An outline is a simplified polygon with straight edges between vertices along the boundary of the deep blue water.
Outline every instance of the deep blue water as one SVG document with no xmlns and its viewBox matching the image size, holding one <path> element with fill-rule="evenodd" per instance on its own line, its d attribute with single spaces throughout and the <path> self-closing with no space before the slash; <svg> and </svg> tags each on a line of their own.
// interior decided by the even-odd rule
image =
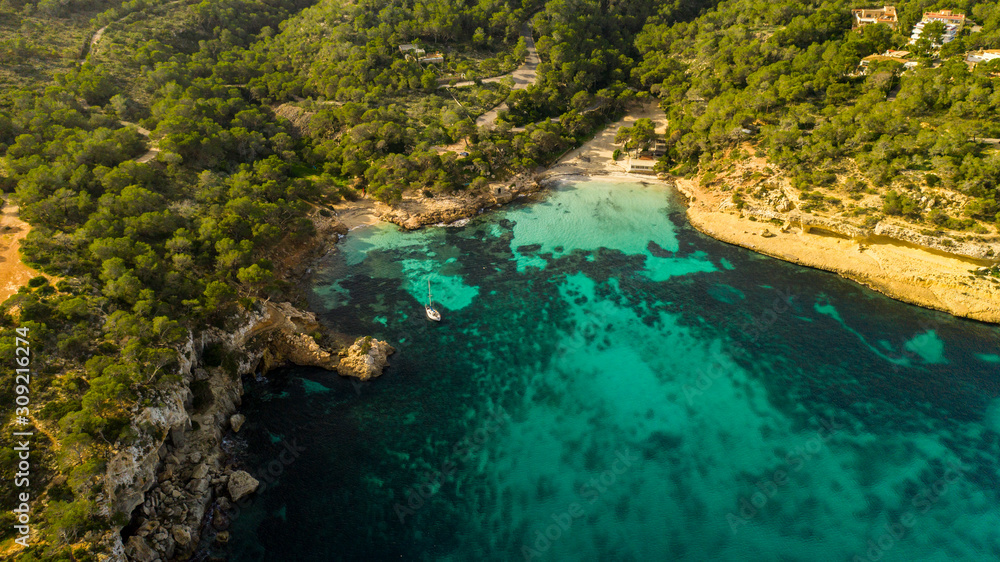
<svg viewBox="0 0 1000 562">
<path fill-rule="evenodd" d="M 363 384 L 315 369 L 289 369 L 250 385 L 244 402 L 246 467 L 268 485 L 234 516 L 229 544 L 217 553 L 235 560 L 981 560 L 1000 559 L 998 328 L 898 303 L 834 275 L 787 264 L 709 239 L 686 225 L 682 204 L 664 187 L 588 182 L 562 186 L 540 203 L 513 207 L 455 226 L 405 233 L 388 224 L 354 231 L 321 264 L 313 282 L 312 308 L 336 330 L 385 338 L 399 349 L 383 377 Z M 445 320 L 435 325 L 422 316 L 428 277 Z"/>
</svg>

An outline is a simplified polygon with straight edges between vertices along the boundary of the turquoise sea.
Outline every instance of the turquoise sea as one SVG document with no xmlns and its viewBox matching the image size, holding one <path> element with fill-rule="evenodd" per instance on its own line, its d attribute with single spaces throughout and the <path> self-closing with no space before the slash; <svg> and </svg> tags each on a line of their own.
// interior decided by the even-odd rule
<svg viewBox="0 0 1000 562">
<path fill-rule="evenodd" d="M 1000 560 L 1000 329 L 893 301 L 834 275 L 774 260 L 706 238 L 687 225 L 680 199 L 666 186 L 591 181 L 560 186 L 539 202 L 508 207 L 456 227 L 436 227 L 408 233 L 387 224 L 353 231 L 319 264 L 311 286 L 311 307 L 328 325 L 348 334 L 374 334 L 399 348 L 383 377 L 363 384 L 321 370 L 292 368 L 249 382 L 242 410 L 249 421 L 235 441 L 244 464 L 265 486 L 232 517 L 229 542 L 210 554 L 238 561 L 387 560 L 715 561 Z M 445 320 L 436 325 L 423 318 L 428 278 Z"/>
</svg>

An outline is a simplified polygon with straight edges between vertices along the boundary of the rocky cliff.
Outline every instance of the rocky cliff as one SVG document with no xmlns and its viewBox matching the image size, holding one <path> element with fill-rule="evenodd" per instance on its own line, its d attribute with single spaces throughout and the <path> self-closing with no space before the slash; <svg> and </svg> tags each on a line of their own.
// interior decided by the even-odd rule
<svg viewBox="0 0 1000 562">
<path fill-rule="evenodd" d="M 241 401 L 243 390 L 241 376 L 291 363 L 335 370 L 347 359 L 358 368 L 356 376 L 379 376 L 392 347 L 376 341 L 366 349 L 371 361 L 359 360 L 359 353 L 348 350 L 342 355 L 321 347 L 312 335 L 321 329 L 313 314 L 299 310 L 288 303 L 267 303 L 246 314 L 239 326 L 228 332 L 213 329 L 190 339 L 181 351 L 181 381 L 163 390 L 158 405 L 137 411 L 132 429 L 140 436 L 135 443 L 117 452 L 109 461 L 103 503 L 109 510 L 132 515 L 124 534 L 111 533 L 104 539 L 108 545 L 106 560 L 164 561 L 189 558 L 196 551 L 209 505 L 215 498 L 223 511 L 234 495 L 252 494 L 255 487 L 236 467 L 228 465 L 220 447 L 229 429 L 238 430 L 242 417 L 233 415 Z"/>
<path fill-rule="evenodd" d="M 925 248 L 985 261 L 997 261 L 1000 257 L 1000 244 L 983 241 L 958 240 L 947 236 L 930 236 L 896 225 L 880 221 L 873 230 L 873 234 L 908 243 Z"/>
<path fill-rule="evenodd" d="M 786 227 L 792 226 L 800 228 L 805 233 L 815 230 L 827 231 L 861 242 L 872 242 L 877 241 L 876 237 L 882 237 L 888 240 L 910 244 L 921 248 L 987 262 L 997 262 L 1000 258 L 1000 244 L 990 240 L 972 237 L 962 240 L 947 236 L 931 236 L 882 219 L 871 228 L 856 225 L 841 218 L 819 216 L 800 212 L 778 205 L 755 204 L 745 203 L 739 206 L 730 201 L 722 201 L 719 206 L 719 211 L 736 213 L 762 220 L 775 220 L 783 222 Z"/>
</svg>

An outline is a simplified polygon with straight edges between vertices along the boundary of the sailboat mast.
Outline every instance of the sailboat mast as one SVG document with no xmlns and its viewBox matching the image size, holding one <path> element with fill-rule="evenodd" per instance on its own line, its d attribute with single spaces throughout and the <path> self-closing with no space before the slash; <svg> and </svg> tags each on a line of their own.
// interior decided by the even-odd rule
<svg viewBox="0 0 1000 562">
<path fill-rule="evenodd" d="M 431 292 L 430 280 L 429 279 L 427 280 L 428 286 L 428 296 L 429 304 L 432 308 L 433 306 L 433 302 Z"/>
</svg>

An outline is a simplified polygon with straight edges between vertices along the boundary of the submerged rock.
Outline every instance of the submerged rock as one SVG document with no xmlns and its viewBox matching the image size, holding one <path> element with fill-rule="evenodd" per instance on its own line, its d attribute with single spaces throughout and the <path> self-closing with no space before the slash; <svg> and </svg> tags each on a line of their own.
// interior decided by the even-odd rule
<svg viewBox="0 0 1000 562">
<path fill-rule="evenodd" d="M 227 488 L 230 496 L 234 502 L 238 501 L 245 496 L 256 491 L 259 486 L 259 481 L 254 478 L 248 473 L 242 470 L 237 470 L 229 478 Z"/>
<path fill-rule="evenodd" d="M 388 364 L 387 356 L 395 352 L 394 348 L 387 343 L 368 336 L 360 338 L 347 350 L 345 355 L 341 357 L 337 369 L 340 375 L 355 377 L 363 381 L 380 376 L 383 370 Z"/>
</svg>

